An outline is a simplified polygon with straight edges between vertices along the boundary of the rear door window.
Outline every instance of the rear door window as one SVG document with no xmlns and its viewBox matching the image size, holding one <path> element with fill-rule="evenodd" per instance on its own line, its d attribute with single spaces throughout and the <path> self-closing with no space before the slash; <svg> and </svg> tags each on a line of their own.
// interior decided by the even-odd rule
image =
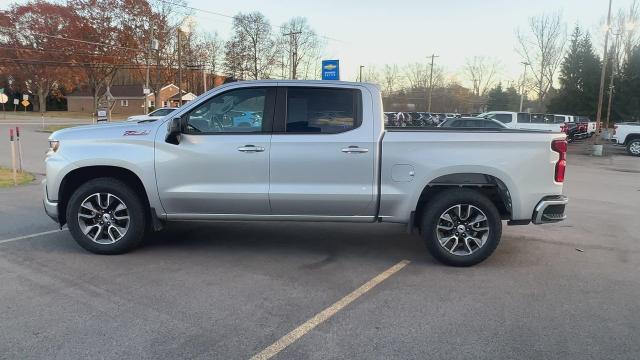
<svg viewBox="0 0 640 360">
<path fill-rule="evenodd" d="M 499 121 L 503 123 L 511 123 L 512 121 L 512 115 L 510 114 L 496 114 L 492 116 L 492 118 Z"/>
<path fill-rule="evenodd" d="M 287 91 L 286 133 L 295 133 L 335 134 L 351 130 L 361 126 L 361 94 L 359 90 L 351 89 L 323 88 L 289 87 Z"/>
<path fill-rule="evenodd" d="M 517 116 L 517 122 L 520 123 L 530 123 L 531 121 L 531 114 L 527 113 L 518 113 Z"/>
</svg>

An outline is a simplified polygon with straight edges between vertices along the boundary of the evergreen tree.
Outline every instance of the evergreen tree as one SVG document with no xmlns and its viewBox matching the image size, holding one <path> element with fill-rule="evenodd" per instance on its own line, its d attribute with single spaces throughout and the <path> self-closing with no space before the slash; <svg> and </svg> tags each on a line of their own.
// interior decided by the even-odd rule
<svg viewBox="0 0 640 360">
<path fill-rule="evenodd" d="M 518 111 L 519 109 L 520 96 L 517 90 L 512 86 L 505 90 L 503 88 L 501 83 L 498 83 L 495 87 L 488 92 L 487 111 Z"/>
<path fill-rule="evenodd" d="M 560 77 L 559 76 L 560 87 L 556 96 L 550 101 L 547 112 L 554 113 L 579 115 L 595 117 L 597 106 L 597 100 L 599 91 L 600 71 L 600 59 L 594 50 L 590 37 L 588 33 L 583 34 L 577 25 L 571 36 L 569 48 L 561 66 Z"/>
<path fill-rule="evenodd" d="M 548 111 L 554 113 L 571 113 L 577 108 L 580 100 L 582 51 L 581 52 L 582 33 L 579 27 L 576 26 L 571 36 L 569 47 L 568 51 L 561 65 L 559 80 L 560 86 L 558 93 L 550 102 L 548 107 Z"/>
<path fill-rule="evenodd" d="M 631 53 L 628 61 L 623 67 L 617 93 L 615 98 L 616 102 L 614 102 L 616 110 L 622 117 L 623 121 L 636 121 L 640 120 L 640 45 L 636 45 Z"/>
<path fill-rule="evenodd" d="M 582 67 L 581 72 L 581 100 L 578 105 L 573 114 L 578 115 L 588 116 L 592 119 L 595 119 L 597 108 L 600 84 L 601 68 L 601 62 L 600 58 L 596 53 L 593 47 L 589 34 L 587 32 L 581 42 Z"/>
</svg>

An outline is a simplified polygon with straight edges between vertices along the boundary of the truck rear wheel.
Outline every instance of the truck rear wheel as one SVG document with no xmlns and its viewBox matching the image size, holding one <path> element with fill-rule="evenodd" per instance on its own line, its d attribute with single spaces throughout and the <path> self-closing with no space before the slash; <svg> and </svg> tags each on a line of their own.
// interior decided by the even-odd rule
<svg viewBox="0 0 640 360">
<path fill-rule="evenodd" d="M 502 224 L 500 215 L 495 205 L 484 195 L 474 190 L 461 188 L 449 190 L 439 193 L 427 204 L 427 208 L 422 217 L 421 232 L 427 248 L 431 255 L 444 264 L 461 267 L 474 265 L 481 262 L 490 256 L 496 248 L 501 237 Z"/>
<path fill-rule="evenodd" d="M 140 243 L 145 233 L 145 214 L 141 199 L 131 188 L 122 181 L 112 178 L 98 178 L 89 181 L 79 187 L 71 196 L 67 206 L 67 219 L 69 230 L 78 244 L 88 251 L 99 254 L 121 254 L 132 250 Z"/>
<path fill-rule="evenodd" d="M 635 156 L 640 156 L 640 138 L 638 138 L 630 141 L 627 145 L 627 151 L 630 155 Z"/>
</svg>

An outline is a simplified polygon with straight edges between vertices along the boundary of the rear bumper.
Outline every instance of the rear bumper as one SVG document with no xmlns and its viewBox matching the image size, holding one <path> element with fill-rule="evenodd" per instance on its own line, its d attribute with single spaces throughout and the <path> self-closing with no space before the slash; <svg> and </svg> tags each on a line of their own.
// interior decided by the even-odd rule
<svg viewBox="0 0 640 360">
<path fill-rule="evenodd" d="M 558 222 L 566 219 L 565 209 L 569 199 L 563 195 L 545 196 L 538 204 L 535 209 L 532 218 L 532 222 L 535 224 L 541 224 Z"/>
<path fill-rule="evenodd" d="M 46 183 L 46 179 L 42 181 L 43 189 L 43 203 L 44 209 L 46 214 L 56 222 L 59 222 L 58 211 L 58 202 L 53 202 L 48 199 Z"/>
</svg>

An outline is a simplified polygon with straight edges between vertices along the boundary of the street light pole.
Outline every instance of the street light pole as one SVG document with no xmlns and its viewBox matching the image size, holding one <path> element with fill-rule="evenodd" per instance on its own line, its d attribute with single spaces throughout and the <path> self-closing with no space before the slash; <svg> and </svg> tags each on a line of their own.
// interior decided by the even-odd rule
<svg viewBox="0 0 640 360">
<path fill-rule="evenodd" d="M 607 17 L 606 30 L 604 44 L 604 50 L 602 67 L 601 72 L 600 86 L 599 91 L 598 106 L 596 116 L 597 132 L 596 130 L 597 135 L 595 139 L 596 143 L 598 143 L 598 137 L 602 130 L 601 118 L 602 114 L 602 110 L 604 91 L 606 72 L 606 67 L 608 60 L 608 41 L 610 30 L 611 18 L 611 14 L 612 0 L 609 0 L 608 14 Z"/>
<path fill-rule="evenodd" d="M 520 63 L 524 65 L 523 80 L 522 78 L 521 89 L 521 96 L 520 101 L 519 112 L 522 112 L 523 110 L 524 93 L 526 81 L 526 76 L 527 68 L 530 64 L 526 62 L 522 62 Z"/>
<path fill-rule="evenodd" d="M 431 112 L 432 97 L 433 85 L 433 75 L 434 59 L 439 56 L 432 54 L 431 57 L 430 69 L 429 86 L 429 90 L 428 103 L 427 112 Z"/>
</svg>

